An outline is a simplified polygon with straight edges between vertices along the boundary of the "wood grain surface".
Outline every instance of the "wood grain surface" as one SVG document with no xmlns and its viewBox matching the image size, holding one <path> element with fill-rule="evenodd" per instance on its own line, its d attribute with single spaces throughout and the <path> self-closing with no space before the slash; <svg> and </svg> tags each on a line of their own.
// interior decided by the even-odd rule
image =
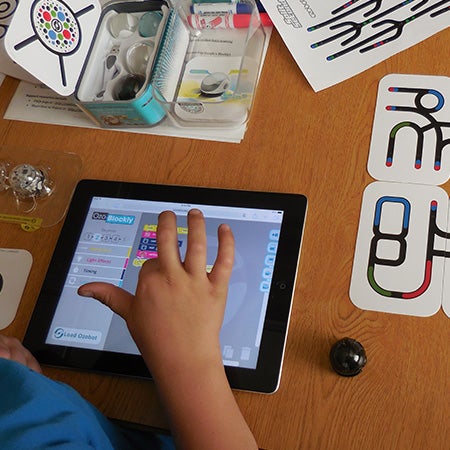
<svg viewBox="0 0 450 450">
<path fill-rule="evenodd" d="M 272 396 L 236 391 L 236 398 L 261 447 L 268 450 L 324 449 L 448 449 L 450 440 L 450 353 L 450 319 L 441 311 L 428 319 L 363 311 L 353 306 L 348 295 L 353 256 L 363 189 L 372 181 L 366 169 L 378 81 L 388 73 L 449 75 L 450 33 L 448 29 L 336 86 L 314 94 L 277 33 L 273 33 L 245 138 L 241 144 L 234 144 L 58 126 L 4 120 L 3 116 L 18 81 L 6 78 L 0 90 L 0 145 L 45 149 L 56 152 L 77 152 L 83 163 L 81 177 L 156 183 L 301 193 L 308 197 L 309 206 L 280 389 Z M 152 382 L 73 371 L 45 368 L 47 375 L 72 385 L 106 414 L 112 417 L 164 428 L 166 422 Z M 0 223 L 0 247 L 25 248 L 33 254 L 34 262 L 16 319 L 4 332 L 22 339 L 60 230 L 60 224 L 28 234 L 14 225 Z M 353 378 L 341 378 L 330 369 L 328 355 L 331 345 L 345 335 L 358 339 L 366 348 L 369 363 L 361 374 Z M 450 193 L 448 182 L 444 187 Z"/>
</svg>

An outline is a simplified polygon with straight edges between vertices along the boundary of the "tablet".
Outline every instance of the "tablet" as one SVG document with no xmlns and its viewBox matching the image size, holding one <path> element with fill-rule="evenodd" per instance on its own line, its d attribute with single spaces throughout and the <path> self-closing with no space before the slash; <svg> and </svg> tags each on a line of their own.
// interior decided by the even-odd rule
<svg viewBox="0 0 450 450">
<path fill-rule="evenodd" d="M 272 193 L 92 180 L 81 180 L 76 188 L 25 337 L 24 343 L 42 364 L 130 376 L 151 377 L 123 319 L 95 300 L 78 296 L 77 290 L 80 285 L 92 281 L 110 282 L 134 293 L 140 268 L 145 260 L 157 257 L 156 227 L 159 213 L 166 209 L 176 212 L 180 253 L 183 259 L 187 240 L 187 212 L 193 208 L 199 208 L 205 216 L 208 242 L 207 263 L 211 268 L 217 253 L 217 228 L 222 223 L 230 224 L 235 238 L 235 261 L 231 276 L 225 314 L 220 336 L 224 365 L 231 388 L 268 393 L 275 392 L 279 384 L 307 205 L 306 197 L 298 194 Z"/>
</svg>

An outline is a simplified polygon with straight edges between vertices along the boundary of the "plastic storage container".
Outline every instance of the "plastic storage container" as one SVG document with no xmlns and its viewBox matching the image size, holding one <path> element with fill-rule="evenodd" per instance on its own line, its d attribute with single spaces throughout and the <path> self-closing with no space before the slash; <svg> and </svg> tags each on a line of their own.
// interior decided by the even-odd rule
<svg viewBox="0 0 450 450">
<path fill-rule="evenodd" d="M 73 96 L 74 102 L 100 126 L 108 128 L 153 126 L 166 119 L 180 127 L 237 127 L 245 123 L 248 119 L 256 89 L 266 36 L 254 0 L 247 0 L 245 14 L 232 14 L 233 4 L 229 2 L 230 10 L 218 12 L 211 11 L 215 4 L 208 4 L 205 12 L 198 12 L 190 1 L 172 0 L 168 3 L 157 0 L 135 1 L 130 2 L 114 1 L 102 6 L 95 0 L 34 0 L 31 4 L 20 1 L 4 41 L 6 49 L 12 59 L 56 92 L 65 96 Z"/>
</svg>

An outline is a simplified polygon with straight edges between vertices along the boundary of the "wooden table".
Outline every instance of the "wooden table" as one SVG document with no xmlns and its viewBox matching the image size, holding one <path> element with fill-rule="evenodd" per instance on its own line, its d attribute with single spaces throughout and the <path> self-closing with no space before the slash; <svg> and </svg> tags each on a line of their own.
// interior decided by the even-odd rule
<svg viewBox="0 0 450 450">
<path fill-rule="evenodd" d="M 450 339 L 450 320 L 441 310 L 429 319 L 364 311 L 353 306 L 348 293 L 362 192 L 372 180 L 366 169 L 378 81 L 388 73 L 449 75 L 450 33 L 449 29 L 355 77 L 319 93 L 313 92 L 277 33 L 273 34 L 245 139 L 240 145 L 194 140 L 0 120 L 0 144 L 78 153 L 83 162 L 81 177 L 172 184 L 302 193 L 309 198 L 309 208 L 280 389 L 273 396 L 236 391 L 236 398 L 261 447 L 269 450 L 318 449 L 447 449 L 450 441 L 450 357 L 448 346 Z M 73 386 L 109 416 L 159 427 L 166 425 L 152 382 L 46 368 L 46 374 Z M 60 230 L 60 224 L 31 234 L 20 230 L 18 226 L 1 223 L 0 247 L 27 248 L 34 256 L 34 263 L 15 322 L 2 333 L 22 338 Z M 356 338 L 365 345 L 369 361 L 362 374 L 353 378 L 341 378 L 330 369 L 328 356 L 331 345 L 344 335 Z M 0 117 L 4 114 L 17 82 L 7 77 L 0 89 Z M 450 193 L 449 183 L 443 186 Z"/>
</svg>

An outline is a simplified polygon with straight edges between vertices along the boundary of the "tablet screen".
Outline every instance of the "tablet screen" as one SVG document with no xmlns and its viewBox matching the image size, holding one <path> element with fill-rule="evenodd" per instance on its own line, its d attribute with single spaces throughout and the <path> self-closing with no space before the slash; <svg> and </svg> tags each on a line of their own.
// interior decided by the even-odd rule
<svg viewBox="0 0 450 450">
<path fill-rule="evenodd" d="M 212 268 L 217 252 L 217 227 L 226 222 L 232 229 L 236 243 L 235 262 L 231 276 L 225 314 L 220 337 L 224 365 L 256 368 L 273 269 L 277 253 L 277 246 L 284 211 L 275 210 L 174 203 L 103 197 L 93 197 L 81 233 L 46 340 L 47 344 L 102 350 L 130 354 L 140 354 L 123 319 L 106 307 L 91 299 L 81 299 L 76 292 L 80 285 L 93 281 L 101 281 L 115 284 L 134 294 L 140 268 L 147 259 L 156 258 L 158 254 L 156 235 L 158 215 L 164 210 L 173 210 L 177 215 L 179 253 L 183 261 L 187 244 L 187 212 L 194 207 L 200 209 L 205 216 L 208 246 L 206 271 Z"/>
<path fill-rule="evenodd" d="M 165 210 L 173 210 L 177 216 L 179 255 L 184 259 L 187 241 L 187 213 L 192 208 L 200 209 L 205 217 L 208 245 L 206 271 L 211 270 L 217 254 L 217 229 L 222 222 L 231 226 L 235 239 L 235 256 L 220 339 L 225 370 L 232 388 L 262 392 L 274 392 L 279 384 L 300 252 L 307 202 L 303 195 L 133 183 L 98 180 L 81 180 L 77 186 L 23 342 L 42 364 L 130 376 L 151 377 L 124 321 L 107 307 L 94 299 L 81 297 L 77 293 L 78 286 L 94 280 L 115 284 L 130 292 L 135 292 L 139 271 L 145 261 L 158 256 L 156 236 L 158 215 Z"/>
</svg>

